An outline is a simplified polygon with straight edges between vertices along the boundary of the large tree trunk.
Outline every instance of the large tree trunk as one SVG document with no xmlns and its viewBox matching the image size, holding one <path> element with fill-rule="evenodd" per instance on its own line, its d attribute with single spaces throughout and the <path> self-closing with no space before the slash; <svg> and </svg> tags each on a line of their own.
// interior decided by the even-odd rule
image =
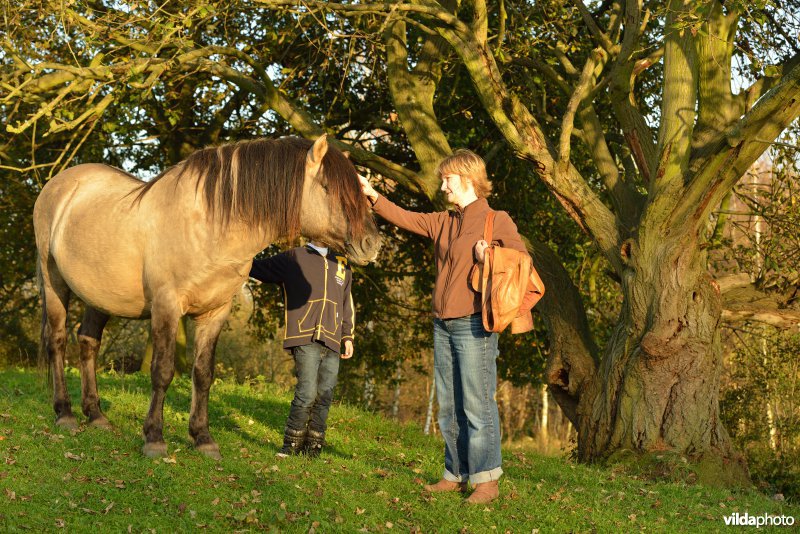
<svg viewBox="0 0 800 534">
<path fill-rule="evenodd" d="M 721 313 L 720 289 L 707 272 L 704 256 L 693 237 L 663 235 L 656 224 L 650 232 L 643 229 L 637 241 L 629 240 L 623 246 L 622 255 L 626 263 L 622 281 L 623 305 L 619 322 L 608 344 L 596 375 L 580 401 L 578 409 L 578 455 L 584 462 L 606 459 L 621 451 L 651 452 L 668 450 L 698 458 L 732 459 L 735 455 L 728 435 L 720 420 L 718 400 L 721 364 L 717 329 Z"/>
</svg>

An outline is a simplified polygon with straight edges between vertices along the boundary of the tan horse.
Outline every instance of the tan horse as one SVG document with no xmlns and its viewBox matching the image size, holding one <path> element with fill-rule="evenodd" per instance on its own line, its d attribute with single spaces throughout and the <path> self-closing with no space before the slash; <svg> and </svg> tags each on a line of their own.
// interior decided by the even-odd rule
<svg viewBox="0 0 800 534">
<path fill-rule="evenodd" d="M 208 430 L 208 396 L 213 377 L 215 346 L 235 294 L 247 278 L 253 257 L 277 238 L 294 238 L 298 233 L 347 252 L 353 262 L 364 264 L 376 258 L 381 240 L 362 195 L 354 166 L 322 136 L 315 143 L 298 138 L 243 142 L 199 151 L 147 184 L 118 169 L 98 164 L 82 164 L 58 174 L 45 185 L 34 206 L 34 221 L 43 312 L 41 349 L 50 362 L 53 377 L 56 424 L 68 428 L 77 426 L 67 391 L 64 373 L 67 310 L 71 293 L 87 304 L 79 332 L 82 409 L 91 425 L 110 427 L 99 405 L 94 365 L 103 329 L 110 315 L 131 318 L 150 318 L 153 344 L 152 398 L 144 426 L 144 454 L 161 457 L 168 451 L 162 435 L 164 396 L 174 374 L 175 337 L 179 318 L 187 314 L 196 320 L 192 397 L 189 431 L 198 450 L 217 459 L 220 451 Z"/>
</svg>

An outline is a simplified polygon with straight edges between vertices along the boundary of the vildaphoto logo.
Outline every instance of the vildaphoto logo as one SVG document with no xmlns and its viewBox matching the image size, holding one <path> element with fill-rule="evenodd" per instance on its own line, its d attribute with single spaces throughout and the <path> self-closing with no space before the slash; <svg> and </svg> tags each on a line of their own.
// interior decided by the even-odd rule
<svg viewBox="0 0 800 534">
<path fill-rule="evenodd" d="M 773 515 L 766 514 L 758 515 L 751 515 L 745 511 L 744 515 L 737 512 L 723 518 L 726 526 L 754 526 L 757 528 L 764 526 L 793 526 L 795 523 L 795 519 L 793 516 Z"/>
</svg>

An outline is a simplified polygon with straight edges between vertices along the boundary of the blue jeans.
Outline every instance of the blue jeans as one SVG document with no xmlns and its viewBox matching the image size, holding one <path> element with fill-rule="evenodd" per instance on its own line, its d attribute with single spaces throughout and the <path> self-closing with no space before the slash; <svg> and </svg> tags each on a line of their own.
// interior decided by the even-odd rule
<svg viewBox="0 0 800 534">
<path fill-rule="evenodd" d="M 499 415 L 495 397 L 497 378 L 496 358 L 498 354 L 497 335 L 484 330 L 480 313 L 464 317 L 434 321 L 434 362 L 436 391 L 439 407 L 438 423 L 445 441 L 445 469 L 443 477 L 447 480 L 458 482 L 469 480 L 473 485 L 498 479 L 502 475 L 501 460 Z"/>
<path fill-rule="evenodd" d="M 338 374 L 340 355 L 319 343 L 313 342 L 306 345 L 295 347 L 291 350 L 295 361 L 295 373 L 297 380 L 294 397 L 287 422 L 287 427 L 296 430 L 304 430 L 308 424 L 309 429 L 323 433 L 326 429 L 326 422 Z"/>
</svg>

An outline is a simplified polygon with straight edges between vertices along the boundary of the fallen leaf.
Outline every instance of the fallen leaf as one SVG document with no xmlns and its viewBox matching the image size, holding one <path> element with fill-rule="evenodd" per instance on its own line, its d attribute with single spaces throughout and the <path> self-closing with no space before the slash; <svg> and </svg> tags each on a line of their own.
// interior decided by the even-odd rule
<svg viewBox="0 0 800 534">
<path fill-rule="evenodd" d="M 357 516 L 358 515 L 363 515 L 361 514 L 365 513 L 365 509 L 364 509 L 357 507 L 355 512 Z"/>
<path fill-rule="evenodd" d="M 258 523 L 257 512 L 255 509 L 251 509 L 245 517 L 245 522 L 249 524 L 253 524 Z"/>
<path fill-rule="evenodd" d="M 388 520 L 385 524 L 386 528 L 391 529 L 392 529 L 394 525 L 393 524 L 392 522 L 388 522 Z"/>
<path fill-rule="evenodd" d="M 64 453 L 64 457 L 70 459 L 79 461 L 82 460 L 81 456 L 75 454 L 68 451 Z"/>
<path fill-rule="evenodd" d="M 63 528 L 66 526 L 66 522 L 61 518 L 56 518 L 55 521 L 55 526 L 59 528 Z"/>
<path fill-rule="evenodd" d="M 212 506 L 216 506 L 218 505 L 220 501 L 219 497 L 216 497 L 211 503 Z"/>
<path fill-rule="evenodd" d="M 173 457 L 165 457 L 161 460 L 165 463 L 172 464 L 176 464 L 177 462 L 175 458 Z"/>
<path fill-rule="evenodd" d="M 13 491 L 7 488 L 5 490 L 6 496 L 7 496 L 9 500 L 16 500 L 16 493 Z"/>
</svg>

